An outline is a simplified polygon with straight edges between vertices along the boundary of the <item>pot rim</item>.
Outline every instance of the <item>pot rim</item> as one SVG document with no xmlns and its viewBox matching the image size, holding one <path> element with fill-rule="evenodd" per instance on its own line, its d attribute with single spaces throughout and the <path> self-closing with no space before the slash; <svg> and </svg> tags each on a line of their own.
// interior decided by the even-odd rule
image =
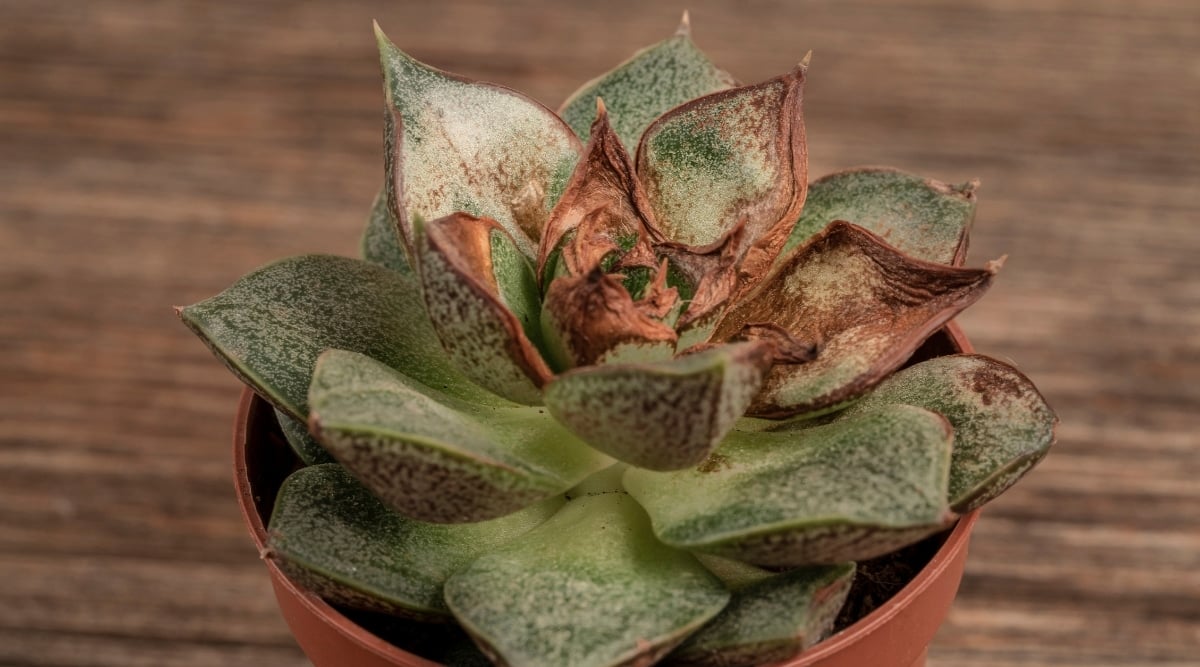
<svg viewBox="0 0 1200 667">
<path fill-rule="evenodd" d="M 443 667 L 439 664 L 408 652 L 385 641 L 352 621 L 319 597 L 291 581 L 275 563 L 266 544 L 267 537 L 266 528 L 256 506 L 246 459 L 249 418 L 256 395 L 249 387 L 244 387 L 239 402 L 233 435 L 234 483 L 241 512 L 260 556 L 277 584 L 283 587 L 314 615 L 322 619 L 339 634 L 385 660 L 402 661 L 397 663 L 422 667 Z M 777 663 L 775 667 L 808 667 L 830 657 L 878 632 L 936 582 L 968 545 L 970 533 L 982 510 L 976 509 L 962 516 L 925 567 L 898 592 L 883 604 L 848 627 L 785 662 Z M 974 349 L 956 322 L 949 322 L 944 328 L 950 339 L 964 353 L 972 353 Z"/>
</svg>

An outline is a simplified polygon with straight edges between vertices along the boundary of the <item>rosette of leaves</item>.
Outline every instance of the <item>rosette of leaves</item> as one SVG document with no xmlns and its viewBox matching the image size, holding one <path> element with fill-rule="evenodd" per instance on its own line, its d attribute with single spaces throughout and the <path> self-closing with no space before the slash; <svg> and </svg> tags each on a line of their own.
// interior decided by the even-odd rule
<svg viewBox="0 0 1200 667">
<path fill-rule="evenodd" d="M 915 349 L 987 290 L 1000 266 L 963 267 L 975 202 L 974 185 L 953 186 L 888 169 L 855 169 L 809 182 L 802 106 L 808 58 L 783 76 L 742 86 L 695 48 L 685 24 L 680 31 L 585 85 L 555 113 L 513 90 L 448 74 L 410 58 L 378 31 L 386 98 L 385 177 L 363 240 L 363 260 L 310 254 L 263 266 L 212 298 L 181 310 L 183 320 L 239 377 L 276 408 L 284 432 L 307 464 L 283 485 L 269 526 L 271 552 L 288 574 L 335 603 L 424 620 L 458 622 L 494 662 L 513 665 L 754 664 L 794 655 L 829 632 L 858 561 L 889 553 L 946 528 L 960 515 L 996 497 L 1046 454 L 1057 420 L 1028 379 L 1008 364 L 976 354 L 947 356 L 905 367 Z"/>
</svg>

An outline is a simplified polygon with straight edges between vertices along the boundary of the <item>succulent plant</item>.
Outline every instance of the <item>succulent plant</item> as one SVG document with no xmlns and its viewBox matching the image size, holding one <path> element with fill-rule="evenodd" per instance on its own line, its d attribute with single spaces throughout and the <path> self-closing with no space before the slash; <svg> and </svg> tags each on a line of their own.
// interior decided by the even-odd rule
<svg viewBox="0 0 1200 667">
<path fill-rule="evenodd" d="M 809 181 L 802 103 L 808 58 L 783 76 L 742 87 L 695 48 L 685 21 L 682 30 L 580 88 L 556 114 L 513 90 L 440 72 L 402 53 L 377 28 L 386 96 L 385 179 L 363 236 L 363 260 L 319 255 L 292 257 L 253 271 L 220 295 L 181 310 L 182 319 L 241 379 L 275 407 L 282 430 L 306 464 L 283 484 L 270 523 L 270 552 L 289 575 L 337 604 L 423 620 L 459 622 L 489 658 L 510 665 L 757 664 L 795 654 L 828 634 L 859 561 L 897 550 L 947 528 L 957 517 L 997 496 L 1046 454 L 1057 420 L 1029 380 L 1008 363 L 965 353 L 908 364 L 922 343 L 985 293 L 1001 264 L 963 268 L 976 185 L 952 186 L 889 169 L 862 168 Z"/>
</svg>

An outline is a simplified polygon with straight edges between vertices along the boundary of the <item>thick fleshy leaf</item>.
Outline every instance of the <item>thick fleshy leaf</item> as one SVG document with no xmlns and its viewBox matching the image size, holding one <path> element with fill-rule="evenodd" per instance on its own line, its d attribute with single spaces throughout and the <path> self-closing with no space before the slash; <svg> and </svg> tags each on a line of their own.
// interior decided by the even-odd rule
<svg viewBox="0 0 1200 667">
<path fill-rule="evenodd" d="M 481 521 L 505 515 L 571 488 L 594 472 L 613 462 L 580 442 L 542 410 L 494 398 L 488 402 L 459 400 L 396 372 L 363 355 L 332 349 L 321 356 L 312 380 L 310 429 L 337 460 L 386 504 L 407 517 L 426 522 L 451 523 Z"/>
<path fill-rule="evenodd" d="M 531 266 L 497 222 L 463 213 L 457 213 L 421 225 L 418 234 L 419 271 L 429 317 L 449 356 L 463 373 L 484 387 L 506 398 L 526 404 L 541 403 L 541 387 L 552 375 L 534 342 L 541 337 L 538 291 Z"/>
<path fill-rule="evenodd" d="M 734 86 L 736 82 L 729 74 L 717 68 L 696 46 L 690 36 L 690 27 L 686 12 L 678 31 L 673 37 L 641 50 L 612 70 L 586 83 L 566 100 L 560 110 L 560 115 L 583 140 L 588 139 L 597 98 L 603 99 L 610 107 L 616 132 L 625 146 L 635 149 L 642 134 L 653 121 L 668 110 L 690 100 Z"/>
<path fill-rule="evenodd" d="M 416 278 L 359 260 L 325 255 L 309 255 L 283 259 L 252 272 L 219 295 L 180 310 L 182 321 L 193 330 L 238 377 L 271 403 L 301 421 L 308 417 L 307 395 L 314 364 L 322 350 L 333 348 L 362 352 L 418 380 L 461 398 L 481 401 L 488 393 L 467 380 L 449 361 L 427 317 Z"/>
<path fill-rule="evenodd" d="M 483 649 L 500 664 L 528 667 L 610 667 L 653 664 L 686 636 L 718 613 L 730 595 L 690 554 L 663 545 L 654 538 L 644 512 L 624 493 L 611 493 L 573 499 L 549 521 L 506 546 L 481 557 L 446 581 L 445 599 L 457 619 Z"/>
<path fill-rule="evenodd" d="M 727 312 L 711 338 L 716 342 L 747 335 L 749 328 L 768 323 L 776 335 L 786 334 L 796 349 L 815 345 L 817 358 L 806 363 L 782 363 L 775 366 L 749 412 L 755 416 L 779 417 L 828 411 L 862 394 L 905 362 L 926 338 L 984 294 L 1000 265 L 992 262 L 985 269 L 967 269 L 922 261 L 901 254 L 874 235 L 854 225 L 841 221 L 830 224 L 824 232 L 796 251 L 752 293 Z"/>
<path fill-rule="evenodd" d="M 397 215 L 411 250 L 413 215 L 429 220 L 461 211 L 498 220 L 526 256 L 535 257 L 537 239 L 547 216 L 580 155 L 581 146 L 577 137 L 552 111 L 513 90 L 452 75 L 419 62 L 396 48 L 376 25 L 388 110 L 386 128 L 389 203 Z"/>
<path fill-rule="evenodd" d="M 949 485 L 950 505 L 956 512 L 963 513 L 981 506 L 1002 493 L 1045 456 L 1055 439 L 1055 429 L 1058 419 L 1030 380 L 1013 366 L 982 355 L 952 355 L 929 360 L 895 373 L 868 394 L 838 415 L 838 419 L 848 419 L 887 404 L 907 404 L 925 408 L 945 416 L 954 428 L 954 446 Z"/>
<path fill-rule="evenodd" d="M 809 567 L 778 574 L 761 571 L 767 576 L 761 581 L 736 590 L 730 602 L 720 615 L 691 636 L 661 664 L 671 666 L 706 667 L 752 667 L 788 659 L 820 641 L 828 635 L 847 596 L 855 573 L 855 563 L 845 563 L 838 565 Z"/>
<path fill-rule="evenodd" d="M 658 470 L 678 470 L 704 461 L 746 409 L 770 367 L 771 346 L 761 343 L 742 343 L 723 346 L 664 362 L 637 364 L 618 364 L 579 369 L 561 375 L 545 388 L 546 406 L 555 418 L 592 446 L 616 458 L 636 466 Z"/>
<path fill-rule="evenodd" d="M 754 85 L 711 94 L 673 109 L 652 124 L 641 139 L 636 160 L 638 175 L 645 185 L 660 231 L 670 240 L 700 249 L 720 243 L 738 224 L 745 224 L 747 271 L 756 276 L 770 264 L 764 258 L 774 258 L 800 214 L 807 186 L 807 155 L 801 106 L 806 64 L 802 64 L 789 74 Z"/>
<path fill-rule="evenodd" d="M 351 475 L 335 463 L 304 468 L 290 475 L 281 487 L 269 524 L 268 541 L 270 553 L 289 576 L 328 601 L 348 606 L 417 618 L 449 619 L 450 614 L 443 601 L 442 586 L 448 577 L 478 556 L 503 545 L 549 519 L 565 503 L 561 497 L 552 498 L 506 517 L 477 523 L 450 525 L 422 523 L 408 519 L 388 509 Z"/>
<path fill-rule="evenodd" d="M 375 197 L 361 241 L 361 255 L 364 260 L 407 274 L 413 272 L 406 256 L 397 220 L 388 204 L 386 190 L 381 190 Z"/>
<path fill-rule="evenodd" d="M 630 468 L 624 476 L 625 487 L 650 514 L 656 535 L 668 545 L 710 553 L 767 567 L 794 567 L 866 559 L 903 547 L 945 527 L 954 517 L 946 502 L 952 435 L 950 424 L 941 416 L 911 405 L 885 406 L 850 420 L 793 432 L 732 432 L 714 454 L 696 469 L 665 473 Z"/>
<path fill-rule="evenodd" d="M 632 161 L 610 126 L 604 103 L 600 102 L 583 158 L 577 166 L 562 196 L 552 212 L 540 242 L 538 275 L 545 280 L 547 263 L 555 250 L 570 275 L 586 274 L 597 267 L 610 255 L 617 257 L 621 265 L 656 268 L 658 264 L 650 244 L 652 234 L 656 234 L 649 203 L 635 174 Z"/>
<path fill-rule="evenodd" d="M 673 328 L 640 308 L 627 291 L 620 278 L 596 268 L 586 274 L 560 276 L 551 283 L 544 300 L 541 325 L 546 352 L 558 370 L 604 363 L 617 358 L 668 359 L 673 355 L 677 336 Z"/>
<path fill-rule="evenodd" d="M 275 407 L 274 412 L 279 426 L 289 445 L 300 460 L 306 465 L 316 465 L 334 462 L 333 457 L 326 452 L 320 443 L 311 436 L 306 423 L 298 421 Z"/>
<path fill-rule="evenodd" d="M 846 220 L 871 231 L 902 252 L 919 259 L 958 266 L 965 261 L 970 227 L 973 220 L 976 204 L 975 189 L 979 184 L 974 181 L 956 186 L 887 168 L 864 167 L 831 174 L 810 184 L 803 211 L 784 248 L 783 253 L 804 244 L 834 220 Z"/>
</svg>

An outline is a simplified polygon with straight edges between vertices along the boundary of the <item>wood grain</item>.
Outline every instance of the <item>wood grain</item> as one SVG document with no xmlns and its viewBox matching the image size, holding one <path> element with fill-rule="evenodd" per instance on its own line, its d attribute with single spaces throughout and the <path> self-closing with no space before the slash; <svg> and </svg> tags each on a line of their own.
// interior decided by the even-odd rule
<svg viewBox="0 0 1200 667">
<path fill-rule="evenodd" d="M 554 107 L 581 82 L 674 30 L 680 5 L 617 0 L 601 3 L 505 2 L 173 2 L 0 0 L 0 515 L 0 665 L 305 665 L 275 610 L 266 577 L 240 524 L 230 487 L 228 435 L 238 385 L 176 321 L 169 307 L 206 297 L 268 259 L 306 251 L 354 254 L 362 221 L 381 178 L 380 91 L 369 21 L 376 17 L 404 49 L 444 69 L 517 87 Z M 1200 4 L 1186 0 L 950 0 L 726 3 L 702 0 L 690 2 L 696 39 L 721 65 L 746 82 L 783 72 L 810 48 L 815 51 L 806 101 L 813 175 L 861 163 L 890 164 L 951 181 L 983 179 L 971 262 L 1010 254 L 995 289 L 960 320 L 980 351 L 1016 360 L 1039 384 L 1062 418 L 1058 448 L 1030 477 L 987 510 L 976 531 L 962 592 L 930 655 L 935 667 L 1200 665 L 1200 143 Z"/>
</svg>

